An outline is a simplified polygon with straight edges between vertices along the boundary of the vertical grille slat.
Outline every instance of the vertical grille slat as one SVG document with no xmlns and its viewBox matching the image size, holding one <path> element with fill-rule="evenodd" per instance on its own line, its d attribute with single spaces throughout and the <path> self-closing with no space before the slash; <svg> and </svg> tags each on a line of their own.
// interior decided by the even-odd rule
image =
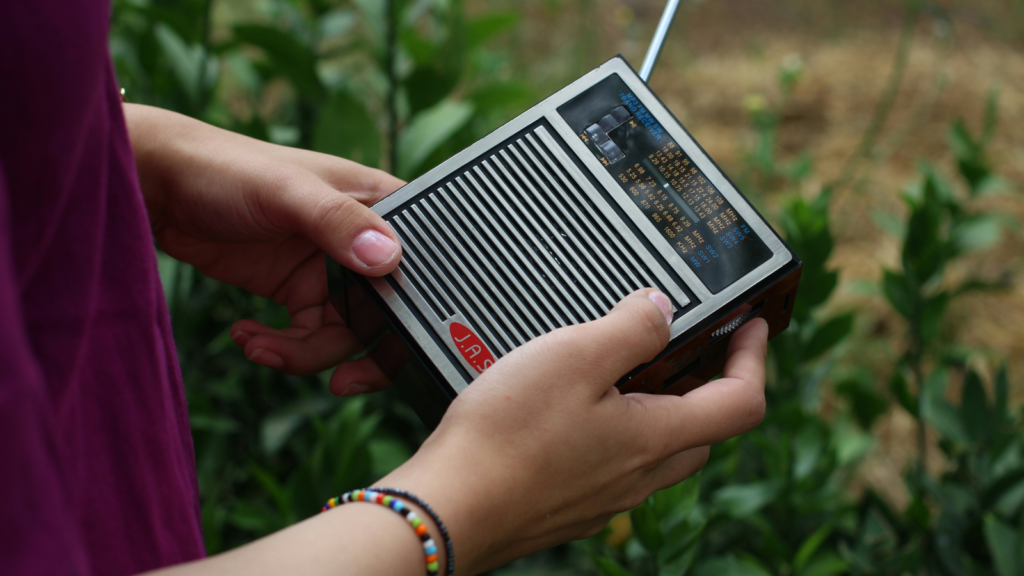
<svg viewBox="0 0 1024 576">
<path fill-rule="evenodd" d="M 454 226 L 450 219 L 441 219 L 433 206 L 438 201 L 434 195 L 430 195 L 427 202 L 421 204 L 427 214 L 437 226 L 431 230 L 438 235 L 443 234 L 447 241 L 444 245 L 450 256 L 454 256 L 454 260 L 468 265 L 473 273 L 469 273 L 464 266 L 459 266 L 480 296 L 496 314 L 508 330 L 509 335 L 513 337 L 512 347 L 520 345 L 529 339 L 530 330 L 522 321 L 521 315 L 511 306 L 502 306 L 500 300 L 508 301 L 513 296 L 501 280 L 500 276 L 491 268 L 486 275 L 480 268 L 476 261 L 487 261 L 477 258 L 467 250 L 468 243 L 454 235 L 453 231 L 462 233 L 458 226 Z M 492 279 L 505 288 L 500 292 Z"/>
<path fill-rule="evenodd" d="M 581 239 L 585 242 L 591 235 L 581 228 L 577 220 L 567 216 L 565 206 L 572 203 L 549 176 L 547 181 L 539 177 L 537 173 L 518 151 L 522 143 L 521 139 L 508 148 L 518 161 L 519 165 L 529 174 L 540 187 L 540 193 L 536 190 L 531 190 L 536 194 L 535 200 L 554 216 L 562 227 L 575 229 L 576 234 L 570 235 L 569 239 L 576 248 L 575 253 L 581 256 L 586 260 L 586 264 L 580 263 L 581 268 L 588 271 L 591 280 L 600 291 L 606 305 L 612 308 L 622 296 L 617 297 L 608 292 L 610 286 L 614 292 L 614 284 L 605 271 L 593 258 L 592 251 L 581 243 Z M 561 205 L 554 205 L 550 199 L 554 197 L 557 190 L 557 198 L 561 200 Z M 600 279 L 594 276 L 595 270 Z"/>
<path fill-rule="evenodd" d="M 581 261 L 580 256 L 585 250 L 579 245 L 575 235 L 571 236 L 577 245 L 577 250 L 572 249 L 566 241 L 566 226 L 556 227 L 544 213 L 553 215 L 557 213 L 544 201 L 532 182 L 523 175 L 516 163 L 511 160 L 506 151 L 502 149 L 501 154 L 505 165 L 513 171 L 522 185 L 522 189 L 533 195 L 529 198 L 537 209 L 537 218 L 545 229 L 552 231 L 552 249 L 557 252 L 557 258 L 562 260 L 562 270 L 567 264 L 574 277 L 574 283 L 581 288 L 581 298 L 595 319 L 602 315 L 592 306 L 609 307 L 614 306 L 614 302 L 607 294 L 605 287 L 594 276 L 591 268 Z M 603 294 L 609 302 L 601 303 L 599 298 Z M 503 166 L 503 173 L 508 174 Z"/>
<path fill-rule="evenodd" d="M 643 286 L 654 286 L 670 294 L 677 307 L 687 302 L 679 284 L 647 256 L 645 249 L 630 237 L 629 228 L 617 221 L 606 202 L 572 163 L 569 150 L 558 147 L 542 120 L 445 177 L 386 217 L 404 244 L 398 289 L 415 293 L 414 304 L 439 319 L 433 329 L 446 338 L 450 321 L 467 322 L 499 358 L 534 337 L 560 327 L 602 317 L 625 295 Z"/>
<path fill-rule="evenodd" d="M 447 186 L 452 193 L 452 197 L 458 199 L 459 207 L 452 203 L 447 194 L 442 191 L 442 197 L 448 202 L 477 242 L 487 250 L 490 256 L 499 262 L 506 262 L 512 267 L 515 274 L 509 273 L 510 278 L 538 314 L 546 326 L 544 332 L 552 330 L 561 325 L 558 319 L 558 313 L 551 305 L 548 299 L 538 292 L 535 285 L 531 282 L 517 260 L 503 247 L 509 243 L 503 233 L 504 243 L 498 241 L 487 228 L 481 229 L 472 225 L 466 218 L 467 213 L 472 214 L 473 210 L 457 188 L 450 182 Z M 493 229 L 500 229 L 486 211 L 484 214 Z M 531 295 L 526 295 L 526 291 L 518 279 L 522 279 L 530 289 Z M 496 250 L 501 252 L 503 260 L 496 255 Z M 458 178 L 459 184 L 465 188 L 465 184 Z M 537 302 L 541 302 L 542 307 L 538 307 Z M 481 235 L 487 235 L 486 239 Z"/>
<path fill-rule="evenodd" d="M 625 245 L 620 242 L 616 247 L 618 251 L 629 263 L 623 267 L 635 284 L 634 290 L 647 286 L 663 287 L 661 283 L 657 282 L 651 275 L 647 269 L 637 258 L 636 254 Z M 592 222 L 597 223 L 602 227 L 605 234 L 612 238 L 619 238 L 618 234 L 611 230 L 602 217 L 595 213 L 594 209 L 577 187 L 566 184 L 573 190 L 581 205 L 589 213 Z M 547 157 L 550 153 L 550 149 L 545 149 L 545 153 L 541 154 L 550 165 L 555 166 L 555 159 Z M 568 178 L 563 171 L 556 168 L 556 172 L 563 178 Z M 638 280 L 634 273 L 635 272 L 642 277 Z M 532 134 L 527 134 L 528 138 L 532 139 Z M 612 254 L 616 254 L 613 249 Z"/>
<path fill-rule="evenodd" d="M 426 298 L 439 320 L 444 320 L 454 315 L 455 306 L 443 296 L 444 291 L 440 289 L 436 281 L 428 271 L 421 274 L 422 265 L 417 264 L 417 257 L 407 254 L 403 254 L 403 258 L 400 263 L 399 268 L 403 275 L 415 285 L 424 286 L 423 277 L 433 286 L 434 290 L 426 292 Z"/>
<path fill-rule="evenodd" d="M 550 279 L 554 278 L 554 273 L 548 269 L 539 270 L 540 266 L 536 266 L 536 259 L 525 254 L 522 248 L 531 244 L 522 233 L 527 231 L 526 227 L 516 214 L 505 205 L 505 216 L 509 217 L 515 221 L 496 228 L 501 231 L 507 230 L 515 237 L 510 246 L 520 258 L 523 264 L 558 307 L 562 313 L 560 326 L 579 322 L 566 305 L 570 304 L 575 307 L 574 303 L 558 297 L 552 289 Z M 494 197 L 498 197 L 498 193 L 494 189 L 493 182 L 489 180 L 485 174 L 476 166 L 477 175 L 487 184 L 486 189 L 490 190 L 491 194 L 487 193 L 470 172 L 466 173 L 467 180 L 480 192 L 478 197 L 486 202 L 489 214 L 500 214 L 504 213 L 494 203 Z"/>
<path fill-rule="evenodd" d="M 496 172 L 490 162 L 484 160 L 482 164 L 505 193 L 506 197 L 499 196 L 499 200 L 508 213 L 514 212 L 506 200 L 510 198 L 519 209 L 519 213 L 533 227 L 523 226 L 536 251 L 547 264 L 546 270 L 549 277 L 556 282 L 560 280 L 564 299 L 572 306 L 576 313 L 572 320 L 576 323 L 585 322 L 599 316 L 591 307 L 589 316 L 581 309 L 580 304 L 587 305 L 574 295 L 573 281 L 565 271 L 565 266 L 558 262 L 551 254 L 548 248 L 533 230 L 543 230 L 522 206 L 517 197 L 509 190 L 505 180 Z M 511 180 L 503 166 L 499 164 L 494 156 L 489 159 L 496 163 L 509 181 Z M 558 234 L 558 231 L 549 231 L 553 234 Z"/>
<path fill-rule="evenodd" d="M 436 260 L 439 254 L 435 253 L 432 257 L 423 246 L 432 244 L 427 240 L 421 242 L 405 225 L 403 220 L 397 215 L 391 219 L 391 223 L 402 238 L 403 242 L 408 243 L 410 247 L 419 252 L 424 258 L 435 274 L 444 283 L 449 294 L 452 294 L 459 304 L 458 308 L 473 322 L 477 325 L 478 329 L 491 345 L 507 352 L 491 331 L 490 326 L 482 322 L 479 315 L 482 307 L 468 292 L 461 280 L 451 269 L 451 265 L 441 259 L 447 269 L 447 273 L 441 270 Z M 449 281 L 450 276 L 460 285 L 458 288 Z M 416 228 L 415 223 L 411 223 L 411 228 Z"/>
<path fill-rule="evenodd" d="M 538 149 L 538 154 L 543 158 L 544 163 L 539 162 L 527 146 L 523 146 L 524 150 L 537 167 L 549 175 L 555 174 L 561 183 L 563 191 L 571 191 L 564 193 L 566 203 L 579 221 L 590 225 L 595 232 L 591 236 L 598 241 L 603 249 L 595 252 L 604 265 L 613 275 L 622 289 L 618 294 L 620 298 L 636 289 L 632 287 L 640 283 L 634 278 L 631 284 L 623 275 L 623 270 L 629 271 L 609 245 L 605 238 L 612 235 L 603 222 L 595 218 L 592 211 L 586 216 L 581 212 L 578 204 L 581 199 L 565 174 L 552 164 L 549 157 Z M 530 144 L 536 147 L 532 134 L 527 134 L 526 139 Z M 615 265 L 608 261 L 609 256 L 615 259 Z"/>
<path fill-rule="evenodd" d="M 486 268 L 490 278 L 494 279 L 499 285 L 501 290 L 500 295 L 513 301 L 517 307 L 511 314 L 524 330 L 527 336 L 524 340 L 533 338 L 544 333 L 545 329 L 538 324 L 534 316 L 534 312 L 540 312 L 535 307 L 532 311 L 520 298 L 519 293 L 526 293 L 522 286 L 512 276 L 510 280 L 515 284 L 516 289 L 511 288 L 507 283 L 505 275 L 494 268 L 491 262 L 500 260 L 493 252 L 488 243 L 471 239 L 466 231 L 475 229 L 466 222 L 460 222 L 446 207 L 442 199 L 451 204 L 444 189 L 442 188 L 437 191 L 439 197 L 432 198 L 435 207 L 449 227 L 458 234 L 464 245 L 472 252 L 472 256 Z M 480 252 L 481 248 L 487 252 L 488 257 Z M 530 324 L 529 328 L 524 322 L 524 318 Z M 461 219 L 462 214 L 456 212 Z M 518 312 L 523 312 L 522 316 Z"/>
<path fill-rule="evenodd" d="M 411 207 L 405 215 L 407 220 L 427 243 L 429 248 L 436 253 L 443 265 L 456 275 L 456 280 L 467 293 L 468 297 L 478 306 L 482 315 L 492 327 L 493 332 L 501 336 L 510 351 L 518 345 L 514 327 L 507 319 L 507 313 L 503 307 L 499 307 L 490 296 L 493 290 L 488 291 L 481 286 L 476 277 L 467 267 L 464 256 L 453 251 L 452 245 L 425 216 L 420 207 L 429 208 L 425 202 L 420 205 Z M 521 335 L 518 340 L 523 341 Z"/>
</svg>

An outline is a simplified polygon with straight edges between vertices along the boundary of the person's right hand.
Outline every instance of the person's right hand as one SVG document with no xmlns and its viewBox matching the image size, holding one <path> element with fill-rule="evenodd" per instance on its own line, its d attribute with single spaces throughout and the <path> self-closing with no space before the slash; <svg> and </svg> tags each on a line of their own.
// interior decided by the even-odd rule
<svg viewBox="0 0 1024 576">
<path fill-rule="evenodd" d="M 763 320 L 753 320 L 733 335 L 723 377 L 680 397 L 639 394 L 620 395 L 614 385 L 624 374 L 652 358 L 668 344 L 669 329 L 663 309 L 669 303 L 662 294 L 646 289 L 626 297 L 605 318 L 551 332 L 513 351 L 486 371 L 452 405 L 439 427 L 411 460 L 375 485 L 409 489 L 432 505 L 447 524 L 454 543 L 458 575 L 478 573 L 544 548 L 597 533 L 614 514 L 634 508 L 653 492 L 676 484 L 700 470 L 709 456 L 709 446 L 754 428 L 763 419 L 767 326 Z"/>
</svg>

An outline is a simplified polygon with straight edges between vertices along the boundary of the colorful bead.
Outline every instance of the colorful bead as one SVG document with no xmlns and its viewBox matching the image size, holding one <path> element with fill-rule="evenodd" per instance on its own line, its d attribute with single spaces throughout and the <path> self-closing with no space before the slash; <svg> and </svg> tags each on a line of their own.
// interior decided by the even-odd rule
<svg viewBox="0 0 1024 576">
<path fill-rule="evenodd" d="M 427 576 L 437 576 L 439 567 L 438 560 L 438 550 L 436 545 L 429 535 L 428 528 L 421 518 L 410 508 L 397 498 L 375 490 L 355 490 L 329 499 L 320 511 L 327 511 L 345 503 L 356 502 L 364 502 L 378 504 L 387 507 L 404 516 L 423 543 Z"/>
</svg>

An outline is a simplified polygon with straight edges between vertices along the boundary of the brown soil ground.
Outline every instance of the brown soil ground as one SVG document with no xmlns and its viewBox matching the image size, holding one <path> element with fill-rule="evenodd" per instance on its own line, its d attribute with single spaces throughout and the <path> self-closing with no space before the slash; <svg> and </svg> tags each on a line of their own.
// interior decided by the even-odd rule
<svg viewBox="0 0 1024 576">
<path fill-rule="evenodd" d="M 799 58 L 807 68 L 784 106 L 779 136 L 780 161 L 792 161 L 804 150 L 814 157 L 814 176 L 797 190 L 747 190 L 761 196 L 769 219 L 780 203 L 794 194 L 810 196 L 840 175 L 871 120 L 893 65 L 905 3 L 886 1 L 869 4 L 799 0 L 685 1 L 651 82 L 654 89 L 708 151 L 729 173 L 739 173 L 756 136 L 743 103 L 758 95 L 772 107 L 780 106 L 778 74 L 783 59 Z M 880 389 L 900 350 L 889 347 L 900 340 L 901 326 L 875 288 L 884 267 L 898 264 L 898 240 L 877 226 L 875 213 L 905 214 L 899 191 L 916 178 L 916 163 L 925 158 L 952 176 L 952 164 L 946 137 L 951 121 L 962 117 L 977 132 L 989 91 L 999 89 L 999 121 L 991 151 L 992 163 L 1009 184 L 1006 194 L 982 199 L 977 205 L 996 209 L 1020 222 L 1024 214 L 1024 24 L 1024 2 L 936 2 L 918 18 L 905 76 L 873 157 L 862 165 L 861 178 L 840 192 L 832 209 L 837 246 L 831 264 L 842 273 L 833 308 L 859 310 L 858 334 L 846 358 L 851 365 L 868 366 L 879 375 Z M 524 23 L 512 39 L 521 72 L 545 94 L 619 52 L 638 68 L 663 4 L 659 1 L 584 0 L 513 2 L 500 3 L 523 13 Z M 989 375 L 1001 360 L 1009 361 L 1014 401 L 1024 401 L 1024 278 L 1021 274 L 1024 238 L 1018 225 L 1012 225 L 998 247 L 952 271 L 954 279 L 970 273 L 992 278 L 1011 271 L 1016 280 L 1008 291 L 966 297 L 952 308 L 946 329 L 961 344 L 978 350 L 971 361 Z M 883 490 L 896 505 L 906 502 L 898 478 L 913 450 L 914 426 L 908 415 L 896 409 L 876 426 L 877 448 L 861 470 L 864 481 Z M 489 11 L 498 3 L 477 1 L 475 7 Z"/>
</svg>

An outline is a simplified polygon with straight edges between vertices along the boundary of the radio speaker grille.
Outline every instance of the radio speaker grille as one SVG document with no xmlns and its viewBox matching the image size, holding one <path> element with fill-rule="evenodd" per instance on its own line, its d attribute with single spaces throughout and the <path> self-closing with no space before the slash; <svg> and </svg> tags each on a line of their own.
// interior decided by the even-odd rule
<svg viewBox="0 0 1024 576">
<path fill-rule="evenodd" d="M 564 167 L 571 161 L 541 123 L 500 145 L 387 218 L 403 242 L 404 254 L 397 276 L 401 289 L 416 294 L 440 325 L 460 315 L 470 323 L 498 357 L 531 339 L 561 326 L 589 321 L 604 315 L 625 295 L 643 286 L 655 286 L 669 294 L 633 248 L 598 209 L 588 191 L 591 182 L 576 178 Z"/>
</svg>

